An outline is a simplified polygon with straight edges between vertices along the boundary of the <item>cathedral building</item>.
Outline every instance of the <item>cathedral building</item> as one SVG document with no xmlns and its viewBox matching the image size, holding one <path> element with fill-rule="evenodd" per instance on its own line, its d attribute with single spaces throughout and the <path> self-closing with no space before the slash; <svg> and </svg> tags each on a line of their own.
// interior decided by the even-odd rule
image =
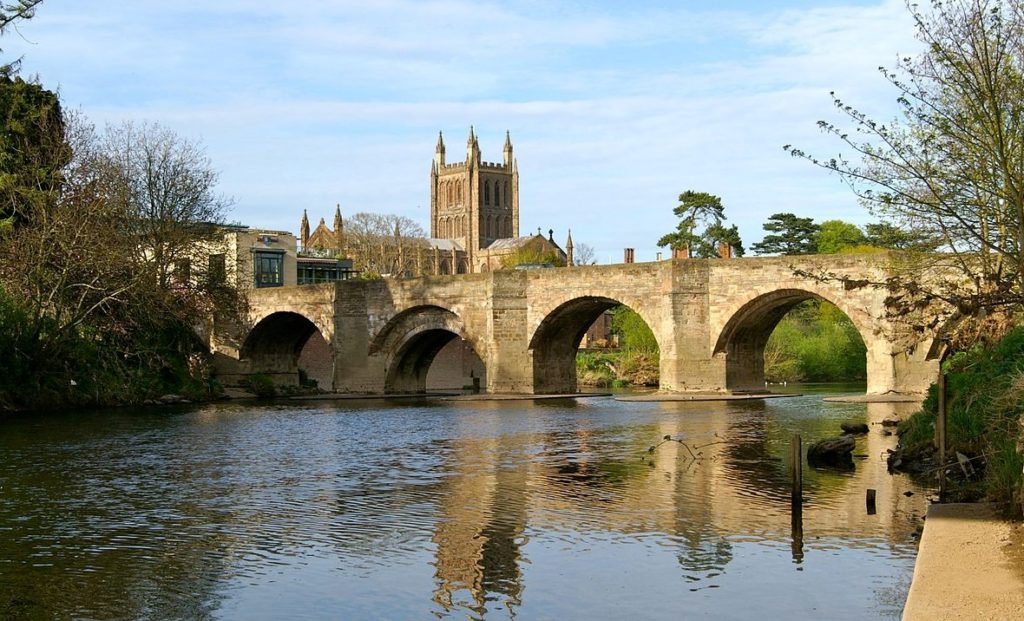
<svg viewBox="0 0 1024 621">
<path fill-rule="evenodd" d="M 466 146 L 466 160 L 448 163 L 443 135 L 439 134 L 430 172 L 430 237 L 425 248 L 410 247 L 402 252 L 401 266 L 387 273 L 409 275 L 471 273 L 501 269 L 504 258 L 525 249 L 538 256 L 553 252 L 562 260 L 571 259 L 554 241 L 551 234 L 546 238 L 540 233 L 520 237 L 519 174 L 509 133 L 505 135 L 502 162 L 483 161 L 475 132 L 471 126 Z M 339 206 L 335 213 L 333 230 L 322 217 L 317 227 L 311 231 L 305 212 L 300 227 L 300 244 L 305 256 L 346 256 L 346 240 Z"/>
<path fill-rule="evenodd" d="M 430 242 L 436 253 L 443 256 L 441 267 L 443 273 L 479 272 L 500 269 L 504 257 L 528 246 L 542 252 L 551 250 L 565 258 L 565 253 L 549 238 L 539 234 L 520 237 L 519 174 L 509 133 L 505 135 L 502 162 L 484 162 L 475 132 L 471 126 L 467 141 L 465 161 L 447 163 L 443 135 L 439 134 L 430 173 L 431 205 Z"/>
</svg>

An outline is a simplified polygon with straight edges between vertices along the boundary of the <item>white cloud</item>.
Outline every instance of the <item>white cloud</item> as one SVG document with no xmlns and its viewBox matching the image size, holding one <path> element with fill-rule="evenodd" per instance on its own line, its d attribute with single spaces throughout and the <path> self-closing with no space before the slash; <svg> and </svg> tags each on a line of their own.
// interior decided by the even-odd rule
<svg viewBox="0 0 1024 621">
<path fill-rule="evenodd" d="M 838 181 L 782 152 L 788 142 L 824 153 L 836 149 L 816 131 L 815 120 L 831 114 L 830 89 L 883 114 L 891 113 L 891 96 L 874 69 L 915 48 L 901 2 L 794 10 L 729 11 L 535 3 L 388 0 L 374 3 L 315 0 L 301 5 L 236 0 L 127 3 L 118 8 L 97 0 L 47 3 L 22 31 L 35 45 L 5 40 L 5 50 L 26 54 L 26 69 L 39 72 L 45 84 L 60 83 L 64 99 L 98 120 L 145 118 L 160 121 L 189 136 L 201 136 L 222 172 L 223 190 L 237 198 L 236 218 L 272 228 L 295 228 L 303 208 L 327 215 L 339 201 L 345 211 L 392 211 L 427 222 L 427 173 L 437 129 L 446 130 L 449 159 L 459 159 L 469 123 L 478 126 L 485 159 L 499 159 L 504 130 L 511 128 L 520 164 L 523 229 L 554 228 L 560 240 L 571 226 L 576 240 L 594 244 L 600 256 L 620 257 L 622 246 L 636 246 L 640 260 L 654 258 L 654 240 L 675 225 L 671 212 L 677 193 L 690 188 L 719 193 L 748 243 L 761 237 L 760 223 L 777 210 L 863 221 L 866 217 Z"/>
</svg>

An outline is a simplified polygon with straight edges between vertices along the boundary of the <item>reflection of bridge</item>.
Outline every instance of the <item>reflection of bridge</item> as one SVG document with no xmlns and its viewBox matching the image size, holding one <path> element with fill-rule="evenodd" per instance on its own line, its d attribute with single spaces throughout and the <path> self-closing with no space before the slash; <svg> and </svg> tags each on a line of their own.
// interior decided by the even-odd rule
<svg viewBox="0 0 1024 621">
<path fill-rule="evenodd" d="M 224 338 L 214 344 L 223 373 L 297 374 L 299 355 L 312 336 L 319 334 L 326 343 L 333 389 L 342 392 L 411 392 L 425 390 L 428 369 L 440 350 L 456 337 L 466 340 L 484 362 L 488 392 L 556 393 L 576 391 L 575 352 L 586 329 L 603 311 L 622 303 L 636 311 L 650 326 L 660 346 L 660 380 L 663 391 L 715 391 L 763 388 L 763 349 L 778 321 L 799 302 L 816 297 L 833 303 L 851 319 L 866 344 L 868 393 L 923 392 L 938 369 L 929 342 L 886 315 L 886 291 L 862 283 L 884 281 L 890 260 L 886 254 L 675 261 L 356 282 L 256 290 L 251 296 L 251 326 L 231 345 Z M 841 279 L 824 283 L 794 274 L 795 267 L 807 272 L 827 270 Z"/>
</svg>

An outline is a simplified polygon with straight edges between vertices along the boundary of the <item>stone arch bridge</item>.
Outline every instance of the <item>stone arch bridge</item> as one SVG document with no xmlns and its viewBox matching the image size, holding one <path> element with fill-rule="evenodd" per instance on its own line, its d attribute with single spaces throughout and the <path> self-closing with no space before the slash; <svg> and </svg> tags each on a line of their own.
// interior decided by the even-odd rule
<svg viewBox="0 0 1024 621">
<path fill-rule="evenodd" d="M 886 315 L 885 290 L 862 283 L 885 281 L 891 259 L 885 254 L 700 260 L 688 259 L 649 263 L 495 272 L 399 280 L 357 281 L 255 290 L 251 297 L 250 324 L 230 338 L 215 338 L 212 346 L 222 375 L 271 373 L 296 381 L 299 355 L 311 337 L 323 338 L 330 363 L 331 388 L 338 392 L 403 393 L 425 391 L 427 371 L 438 352 L 453 339 L 461 338 L 472 347 L 486 366 L 486 391 L 496 393 L 549 394 L 576 392 L 575 353 L 586 328 L 606 310 L 623 303 L 637 312 L 651 328 L 660 346 L 660 386 L 665 391 L 740 391 L 764 388 L 763 351 L 769 336 L 781 317 L 802 301 L 816 297 L 833 303 L 849 317 L 866 343 L 868 393 L 922 393 L 939 369 L 932 342 Z M 833 273 L 838 280 L 820 281 L 797 273 Z"/>
</svg>

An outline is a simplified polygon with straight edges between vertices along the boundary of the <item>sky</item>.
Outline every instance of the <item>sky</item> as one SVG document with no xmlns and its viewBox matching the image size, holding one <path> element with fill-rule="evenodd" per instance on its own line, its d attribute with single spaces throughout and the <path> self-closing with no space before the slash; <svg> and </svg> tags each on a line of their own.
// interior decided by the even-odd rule
<svg viewBox="0 0 1024 621">
<path fill-rule="evenodd" d="M 762 238 L 765 219 L 777 212 L 863 224 L 873 220 L 838 178 L 784 152 L 786 143 L 829 158 L 841 152 L 839 143 L 819 132 L 816 121 L 837 119 L 829 91 L 884 121 L 894 117 L 896 93 L 877 70 L 919 50 L 903 0 L 657 1 L 604 2 L 577 0 L 308 0 L 298 3 L 264 0 L 45 0 L 34 17 L 0 39 L 4 59 L 22 56 L 22 75 L 33 75 L 98 125 L 126 120 L 158 122 L 203 145 L 220 175 L 219 191 L 234 200 L 228 219 L 257 227 L 297 232 L 304 208 L 314 225 L 340 204 L 344 217 L 362 211 L 407 215 L 429 231 L 429 173 L 438 131 L 444 131 L 448 162 L 463 160 L 468 127 L 475 126 L 484 161 L 500 161 L 505 132 L 510 131 L 520 172 L 520 233 L 552 229 L 559 244 L 571 228 L 574 241 L 592 246 L 600 263 L 621 262 L 625 246 L 635 248 L 637 261 L 655 260 L 658 238 L 675 228 L 677 196 L 687 189 L 720 195 L 730 222 L 737 224 L 746 246 Z"/>
</svg>

